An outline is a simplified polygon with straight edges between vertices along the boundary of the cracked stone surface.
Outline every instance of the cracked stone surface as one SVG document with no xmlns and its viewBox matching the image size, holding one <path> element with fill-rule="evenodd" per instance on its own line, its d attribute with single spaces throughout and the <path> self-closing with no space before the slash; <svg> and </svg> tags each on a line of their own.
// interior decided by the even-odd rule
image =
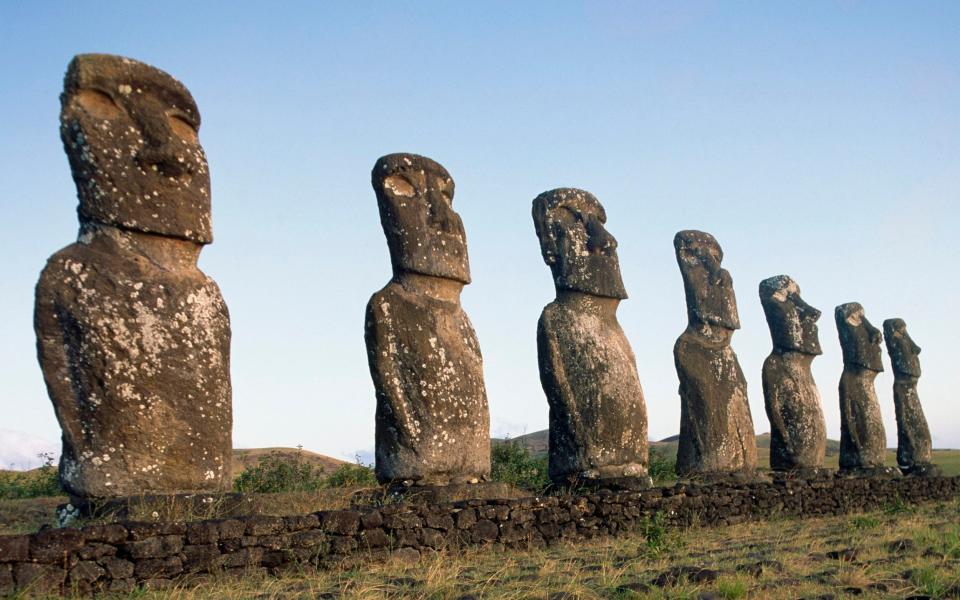
<svg viewBox="0 0 960 600">
<path fill-rule="evenodd" d="M 447 170 L 431 159 L 413 154 L 390 154 L 379 159 L 373 169 L 372 180 L 391 257 L 394 278 L 371 298 L 366 308 L 365 337 L 369 366 L 376 393 L 376 474 L 379 481 L 436 485 L 474 483 L 489 479 L 490 468 L 489 412 L 483 378 L 482 359 L 476 334 L 460 303 L 461 288 L 470 282 L 466 239 L 462 221 L 453 208 L 454 183 Z"/>
<path fill-rule="evenodd" d="M 617 319 L 616 312 L 620 301 L 627 297 L 621 278 L 615 238 L 605 229 L 606 214 L 598 200 L 588 192 L 568 187 L 543 193 L 534 200 L 532 214 L 544 261 L 552 270 L 557 298 L 544 308 L 538 324 L 537 338 L 540 378 L 550 409 L 549 454 L 549 476 L 557 483 L 571 483 L 582 479 L 647 478 L 648 449 L 646 408 L 632 349 Z"/>
<path fill-rule="evenodd" d="M 921 349 L 912 339 L 907 330 L 906 324 L 901 318 L 886 319 L 883 324 L 885 341 L 894 372 L 893 392 L 898 433 L 897 464 L 904 473 L 930 474 L 935 471 L 932 464 L 932 441 L 928 425 L 918 396 L 917 387 L 921 372 L 919 357 Z"/>
<path fill-rule="evenodd" d="M 868 321 L 860 304 L 854 302 L 836 306 L 835 318 L 843 354 L 844 367 L 839 386 L 839 396 L 841 419 L 840 470 L 849 471 L 878 469 L 883 467 L 886 444 L 886 437 L 874 383 L 877 376 L 883 369 L 880 346 L 883 340 L 882 333 Z"/>
<path fill-rule="evenodd" d="M 163 71 L 130 59 L 107 55 L 79 55 L 69 65 L 61 98 L 61 135 L 78 191 L 80 231 L 78 241 L 50 257 L 36 288 L 35 323 L 39 362 L 62 432 L 61 480 L 68 493 L 80 497 L 109 497 L 135 494 L 222 490 L 230 487 L 231 443 L 230 325 L 227 309 L 216 283 L 196 267 L 202 244 L 211 243 L 209 177 L 205 155 L 198 141 L 199 113 L 188 89 Z"/>
<path fill-rule="evenodd" d="M 819 341 L 817 322 L 821 315 L 820 311 L 806 303 L 801 297 L 799 287 L 794 280 L 784 274 L 763 280 L 759 286 L 759 294 L 771 335 L 773 348 L 762 367 L 762 379 L 766 411 L 771 427 L 770 464 L 772 470 L 779 471 L 822 468 L 825 455 L 827 437 L 826 426 L 819 393 L 811 371 L 811 365 L 814 358 L 822 353 Z"/>
<path fill-rule="evenodd" d="M 678 264 L 683 278 L 688 316 L 688 327 L 678 339 L 674 348 L 675 365 L 680 383 L 681 415 L 680 435 L 676 468 L 679 475 L 702 475 L 755 471 L 757 458 L 756 442 L 744 375 L 730 343 L 733 334 L 740 326 L 731 276 L 721 265 L 723 253 L 715 238 L 708 233 L 686 229 L 676 234 L 674 243 Z"/>
</svg>

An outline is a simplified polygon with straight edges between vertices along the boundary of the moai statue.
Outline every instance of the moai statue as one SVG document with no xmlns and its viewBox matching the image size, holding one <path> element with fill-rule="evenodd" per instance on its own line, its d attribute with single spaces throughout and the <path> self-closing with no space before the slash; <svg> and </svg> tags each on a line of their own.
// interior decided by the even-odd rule
<svg viewBox="0 0 960 600">
<path fill-rule="evenodd" d="M 731 473 L 751 473 L 756 469 L 757 453 L 755 436 L 744 376 L 730 342 L 733 334 L 740 326 L 731 276 L 727 270 L 721 268 L 723 252 L 713 235 L 701 231 L 689 230 L 678 232 L 673 241 L 684 284 L 689 324 L 674 346 L 675 363 L 680 383 L 681 421 L 676 469 L 679 475 L 705 475 Z"/>
<path fill-rule="evenodd" d="M 631 484 L 638 488 L 651 484 L 647 473 L 648 449 L 646 408 L 633 352 L 616 316 L 619 302 L 627 297 L 621 278 L 615 238 L 605 230 L 606 215 L 603 207 L 592 194 L 578 189 L 562 188 L 542 193 L 533 202 L 533 219 L 543 257 L 552 272 L 556 290 L 556 299 L 545 307 L 538 323 L 537 340 L 541 383 L 550 406 L 549 475 L 554 482 L 565 484 L 577 482 Z"/>
<path fill-rule="evenodd" d="M 841 471 L 857 474 L 879 474 L 889 472 L 884 467 L 886 440 L 879 404 L 873 381 L 883 369 L 880 345 L 884 337 L 865 317 L 863 307 L 858 303 L 847 303 L 836 307 L 835 318 L 843 354 L 844 367 L 839 386 L 839 397 L 841 417 L 841 439 L 839 463 Z"/>
<path fill-rule="evenodd" d="M 819 395 L 811 370 L 812 360 L 822 353 L 818 337 L 817 322 L 821 315 L 820 311 L 809 305 L 801 298 L 799 286 L 788 276 L 780 275 L 763 280 L 759 286 L 759 294 L 771 335 L 774 348 L 763 364 L 762 379 L 766 410 L 771 426 L 770 465 L 773 471 L 814 470 L 822 468 L 826 449 L 826 426 Z"/>
<path fill-rule="evenodd" d="M 921 371 L 919 360 L 920 348 L 909 336 L 905 322 L 900 318 L 884 320 L 884 336 L 894 372 L 894 397 L 898 434 L 897 462 L 901 471 L 905 474 L 932 476 L 940 474 L 940 469 L 932 463 L 932 442 L 928 426 L 918 397 L 917 386 Z"/>
<path fill-rule="evenodd" d="M 466 238 L 461 219 L 453 209 L 454 181 L 444 167 L 429 158 L 412 154 L 390 154 L 377 160 L 371 178 L 391 256 L 393 279 L 372 296 L 366 308 L 365 335 L 369 366 L 376 393 L 376 474 L 379 481 L 424 486 L 476 483 L 488 479 L 490 470 L 489 412 L 483 378 L 481 354 L 476 334 L 459 301 L 462 288 L 470 282 Z"/>
<path fill-rule="evenodd" d="M 212 242 L 208 164 L 197 136 L 201 118 L 188 88 L 163 71 L 131 59 L 108 55 L 88 54 L 74 57 L 67 70 L 61 102 L 61 136 L 79 194 L 79 240 L 50 257 L 36 288 L 35 324 L 39 361 L 62 431 L 61 482 L 69 494 L 83 499 L 159 493 L 225 490 L 231 486 L 231 438 L 230 329 L 228 311 L 215 282 L 196 267 L 202 246 Z"/>
</svg>

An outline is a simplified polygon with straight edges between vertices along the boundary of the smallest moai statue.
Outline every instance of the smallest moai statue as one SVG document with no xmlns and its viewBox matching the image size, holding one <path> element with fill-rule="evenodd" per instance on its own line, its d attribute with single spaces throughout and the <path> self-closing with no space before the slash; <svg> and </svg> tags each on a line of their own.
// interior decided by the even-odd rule
<svg viewBox="0 0 960 600">
<path fill-rule="evenodd" d="M 549 477 L 558 484 L 578 484 L 609 488 L 642 488 L 651 485 L 647 470 L 648 449 L 646 408 L 632 349 L 616 317 L 617 307 L 627 295 L 622 282 L 614 237 L 605 229 L 606 215 L 601 204 L 591 193 L 568 187 L 545 192 L 534 199 L 532 214 L 544 261 L 552 270 L 557 298 L 545 307 L 538 323 L 537 340 L 541 383 L 550 406 Z"/>
<path fill-rule="evenodd" d="M 839 464 L 841 472 L 866 475 L 881 474 L 894 474 L 894 470 L 884 468 L 886 437 L 874 384 L 876 377 L 883 369 L 881 353 L 882 333 L 868 321 L 860 304 L 855 302 L 836 306 L 835 319 L 843 355 L 844 366 L 839 386 L 839 397 L 841 417 L 841 438 Z"/>
<path fill-rule="evenodd" d="M 784 274 L 763 280 L 759 286 L 759 294 L 771 334 L 773 349 L 763 364 L 762 379 L 766 410 L 771 426 L 770 465 L 773 471 L 815 470 L 822 467 L 826 449 L 826 427 L 819 394 L 811 370 L 812 360 L 822 353 L 819 341 L 817 322 L 821 315 L 820 311 L 806 303 L 800 296 L 800 288 L 794 280 Z"/>
<path fill-rule="evenodd" d="M 905 475 L 936 476 L 941 474 L 940 468 L 932 463 L 932 443 L 929 428 L 922 409 L 917 391 L 917 386 L 921 371 L 919 356 L 921 349 L 909 336 L 905 323 L 901 318 L 886 319 L 883 324 L 885 341 L 892 365 L 895 379 L 893 388 L 898 434 L 897 462 L 900 469 Z"/>
</svg>

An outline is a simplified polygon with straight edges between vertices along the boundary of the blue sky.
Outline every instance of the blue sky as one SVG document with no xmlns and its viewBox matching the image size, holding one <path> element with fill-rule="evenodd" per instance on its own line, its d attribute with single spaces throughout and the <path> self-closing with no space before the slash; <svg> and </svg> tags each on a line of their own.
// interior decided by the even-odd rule
<svg viewBox="0 0 960 600">
<path fill-rule="evenodd" d="M 0 272 L 0 430 L 55 444 L 59 433 L 35 358 L 32 325 L 33 287 L 47 256 L 76 239 L 75 191 L 58 136 L 58 98 L 65 66 L 76 52 L 125 54 L 166 70 L 191 88 L 203 116 L 201 136 L 212 170 L 215 243 L 204 250 L 200 266 L 220 284 L 233 318 L 234 437 L 237 446 L 297 445 L 341 458 L 372 449 L 374 399 L 361 335 L 365 302 L 390 277 L 389 260 L 368 175 L 380 155 L 403 150 L 428 155 L 445 165 L 457 182 L 455 205 L 467 228 L 474 283 L 462 295 L 482 346 L 494 434 L 517 434 L 547 427 L 547 406 L 538 381 L 535 340 L 536 318 L 554 293 L 530 220 L 530 202 L 540 191 L 562 186 L 587 188 L 605 205 L 630 299 L 621 304 L 620 320 L 634 348 L 655 439 L 677 432 L 680 410 L 671 346 L 686 325 L 682 283 L 670 243 L 677 229 L 696 228 L 712 232 L 722 244 L 738 297 L 743 328 L 732 340 L 745 372 L 757 431 L 767 431 L 759 373 L 771 344 L 756 290 L 760 279 L 785 272 L 797 280 L 807 301 L 824 312 L 820 325 L 824 355 L 813 362 L 831 437 L 840 436 L 836 386 L 842 366 L 832 312 L 840 302 L 860 301 L 874 324 L 901 316 L 923 349 L 920 391 L 936 446 L 960 447 L 956 317 L 960 175 L 960 4 L 953 2 L 627 2 L 193 3 L 0 3 L 0 173 L 5 255 Z M 896 436 L 889 368 L 876 382 L 891 446 Z"/>
</svg>

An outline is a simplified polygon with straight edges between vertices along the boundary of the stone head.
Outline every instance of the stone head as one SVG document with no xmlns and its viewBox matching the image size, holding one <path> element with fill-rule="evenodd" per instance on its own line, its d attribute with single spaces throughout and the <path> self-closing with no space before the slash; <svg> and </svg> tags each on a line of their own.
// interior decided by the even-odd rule
<svg viewBox="0 0 960 600">
<path fill-rule="evenodd" d="M 573 188 L 560 188 L 540 194 L 533 202 L 532 214 L 544 261 L 551 269 L 557 290 L 577 291 L 597 296 L 623 299 L 627 297 L 622 281 L 616 249 L 617 243 L 614 237 L 605 229 L 606 215 L 603 207 L 593 195 L 586 191 Z"/>
<path fill-rule="evenodd" d="M 900 318 L 886 319 L 883 324 L 884 336 L 889 356 L 895 373 L 916 377 L 921 377 L 921 369 L 919 359 L 921 348 L 912 340 L 907 331 L 905 322 Z"/>
<path fill-rule="evenodd" d="M 868 321 L 864 314 L 864 309 L 860 304 L 855 302 L 838 305 L 835 310 L 835 319 L 843 354 L 844 366 L 856 366 L 882 373 L 883 369 L 880 344 L 883 340 L 883 334 Z"/>
<path fill-rule="evenodd" d="M 723 252 L 715 238 L 709 233 L 693 230 L 685 230 L 677 233 L 674 239 L 674 246 L 685 289 L 688 317 L 691 324 L 700 323 L 718 326 L 730 330 L 740 329 L 740 325 L 732 279 L 728 271 L 721 267 Z"/>
<path fill-rule="evenodd" d="M 372 172 L 372 184 L 377 197 L 382 226 L 387 240 L 394 272 L 412 272 L 455 280 L 466 284 L 470 283 L 469 265 L 464 227 L 459 216 L 453 209 L 454 181 L 443 166 L 429 158 L 413 154 L 400 153 L 383 156 L 377 161 Z"/>
<path fill-rule="evenodd" d="M 211 243 L 210 182 L 206 157 L 198 139 L 200 116 L 193 97 L 184 85 L 166 73 L 149 65 L 123 57 L 103 54 L 83 54 L 75 57 L 68 66 L 61 98 L 60 132 L 79 195 L 78 215 L 81 223 L 101 223 L 129 230 L 180 238 L 202 244 Z"/>
<path fill-rule="evenodd" d="M 819 343 L 817 322 L 821 315 L 821 311 L 809 305 L 801 298 L 799 286 L 793 279 L 785 275 L 779 275 L 763 280 L 759 285 L 759 294 L 771 335 L 774 347 L 783 351 L 793 351 L 811 355 L 821 355 L 822 351 Z"/>
</svg>

